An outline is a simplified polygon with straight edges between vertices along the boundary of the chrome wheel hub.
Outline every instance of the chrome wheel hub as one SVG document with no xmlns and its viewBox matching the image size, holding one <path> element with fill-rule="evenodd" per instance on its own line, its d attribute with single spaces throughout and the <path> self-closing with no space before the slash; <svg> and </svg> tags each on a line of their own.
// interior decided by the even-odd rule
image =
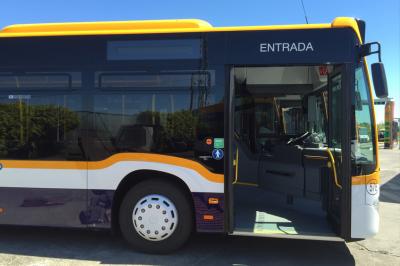
<svg viewBox="0 0 400 266">
<path fill-rule="evenodd" d="M 160 241 L 169 237 L 176 229 L 178 222 L 178 214 L 175 205 L 169 199 L 164 196 L 156 194 L 148 195 L 140 199 L 136 204 L 133 210 L 132 218 L 134 227 L 138 234 L 149 241 Z"/>
</svg>

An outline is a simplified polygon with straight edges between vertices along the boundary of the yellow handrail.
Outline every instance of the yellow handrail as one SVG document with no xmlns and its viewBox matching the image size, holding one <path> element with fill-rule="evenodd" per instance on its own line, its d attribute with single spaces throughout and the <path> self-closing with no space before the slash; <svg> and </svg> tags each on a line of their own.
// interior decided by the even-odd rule
<svg viewBox="0 0 400 266">
<path fill-rule="evenodd" d="M 329 163 L 328 166 L 330 169 L 332 166 L 334 178 L 335 184 L 338 188 L 342 189 L 342 186 L 339 184 L 337 176 L 335 161 L 332 153 L 330 149 L 328 148 L 327 147 L 327 152 L 329 156 L 331 163 L 330 161 L 331 167 L 330 167 Z"/>
<path fill-rule="evenodd" d="M 239 158 L 238 147 L 236 150 L 236 157 L 234 161 L 235 171 L 235 178 L 233 184 L 236 184 L 238 181 L 238 162 Z"/>
</svg>

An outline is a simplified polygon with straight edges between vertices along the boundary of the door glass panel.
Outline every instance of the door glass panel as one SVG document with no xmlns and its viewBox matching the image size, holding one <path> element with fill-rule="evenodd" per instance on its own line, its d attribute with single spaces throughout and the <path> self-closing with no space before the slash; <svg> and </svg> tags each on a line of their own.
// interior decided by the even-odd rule
<svg viewBox="0 0 400 266">
<path fill-rule="evenodd" d="M 371 105 L 371 101 L 364 70 L 362 66 L 361 67 L 356 68 L 355 75 L 355 127 L 355 139 L 353 139 L 352 152 L 353 161 L 355 163 L 353 171 L 355 175 L 364 174 L 368 174 L 375 170 L 376 154 L 374 143 L 374 128 L 372 122 Z"/>
<path fill-rule="evenodd" d="M 329 81 L 330 87 L 328 96 L 330 105 L 328 108 L 330 109 L 329 116 L 329 148 L 330 148 L 336 164 L 328 170 L 327 174 L 329 175 L 331 182 L 329 182 L 328 199 L 328 216 L 335 228 L 339 233 L 341 212 L 341 199 L 342 189 L 337 185 L 343 185 L 342 172 L 342 160 L 343 156 L 342 151 L 342 141 L 343 115 L 342 111 L 343 107 L 342 103 L 343 99 L 342 90 L 342 73 L 336 68 L 335 73 L 331 76 Z M 335 171 L 331 168 L 335 167 Z"/>
<path fill-rule="evenodd" d="M 332 103 L 331 112 L 331 118 L 330 116 L 331 124 L 331 143 L 330 147 L 333 148 L 341 148 L 341 113 L 342 107 L 341 100 L 342 102 L 341 89 L 341 85 L 342 79 L 341 74 L 338 74 L 332 78 L 331 93 L 331 105 Z"/>
</svg>

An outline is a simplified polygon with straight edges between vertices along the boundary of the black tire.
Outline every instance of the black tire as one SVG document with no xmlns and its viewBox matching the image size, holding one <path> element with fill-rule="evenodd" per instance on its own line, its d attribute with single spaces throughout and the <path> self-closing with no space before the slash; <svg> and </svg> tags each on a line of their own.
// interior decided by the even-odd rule
<svg viewBox="0 0 400 266">
<path fill-rule="evenodd" d="M 162 254 L 169 253 L 179 248 L 187 241 L 191 234 L 193 229 L 193 212 L 192 205 L 189 198 L 185 195 L 181 189 L 172 183 L 156 179 L 141 182 L 130 189 L 125 196 L 121 204 L 119 214 L 119 224 L 121 232 L 124 238 L 131 246 L 140 251 L 148 253 L 155 253 Z M 135 229 L 132 219 L 134 208 L 137 202 L 144 197 L 152 194 L 158 194 L 168 198 L 174 204 L 178 214 L 178 224 L 173 233 L 166 239 L 159 241 L 150 241 L 141 236 Z"/>
</svg>

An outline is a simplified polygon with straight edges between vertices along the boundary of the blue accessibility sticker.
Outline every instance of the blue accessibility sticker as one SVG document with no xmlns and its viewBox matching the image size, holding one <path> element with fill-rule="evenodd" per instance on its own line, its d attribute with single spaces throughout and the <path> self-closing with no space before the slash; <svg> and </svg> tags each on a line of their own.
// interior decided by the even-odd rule
<svg viewBox="0 0 400 266">
<path fill-rule="evenodd" d="M 213 149 L 212 154 L 213 159 L 217 160 L 221 160 L 224 156 L 224 153 L 222 149 Z"/>
</svg>

